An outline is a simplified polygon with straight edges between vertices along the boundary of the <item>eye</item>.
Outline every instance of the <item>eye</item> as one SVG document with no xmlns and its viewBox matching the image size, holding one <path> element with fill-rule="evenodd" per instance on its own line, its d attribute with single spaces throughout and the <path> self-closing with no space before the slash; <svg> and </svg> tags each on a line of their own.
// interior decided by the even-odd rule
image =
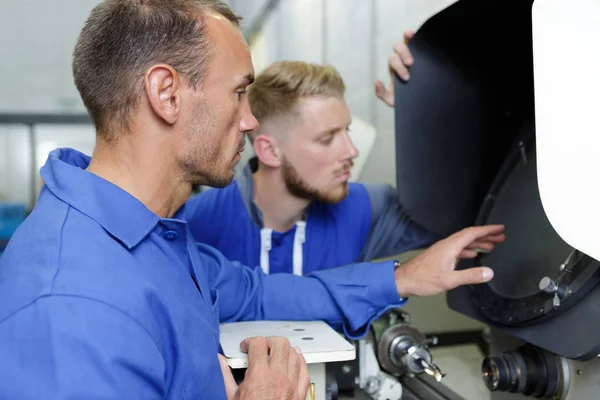
<svg viewBox="0 0 600 400">
<path fill-rule="evenodd" d="M 238 96 L 238 100 L 241 100 L 242 96 L 247 93 L 247 90 L 244 90 L 236 92 Z"/>
<path fill-rule="evenodd" d="M 320 143 L 324 145 L 328 145 L 332 143 L 333 139 L 333 134 L 332 134 L 325 136 L 319 139 L 319 143 Z"/>
</svg>

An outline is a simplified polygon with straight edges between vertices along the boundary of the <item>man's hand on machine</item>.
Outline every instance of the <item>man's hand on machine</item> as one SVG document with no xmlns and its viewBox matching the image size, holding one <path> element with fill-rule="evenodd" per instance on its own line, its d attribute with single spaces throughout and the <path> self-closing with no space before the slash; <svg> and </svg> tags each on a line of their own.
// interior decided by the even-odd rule
<svg viewBox="0 0 600 400">
<path fill-rule="evenodd" d="M 470 227 L 462 230 L 434 244 L 418 256 L 396 268 L 395 275 L 397 289 L 401 297 L 420 296 L 427 296 L 442 293 L 462 285 L 483 283 L 492 279 L 493 271 L 489 268 L 484 266 L 455 271 L 457 260 L 467 258 L 475 258 L 479 251 L 492 251 L 496 244 L 503 242 L 505 238 L 503 225 L 488 225 L 486 226 Z"/>
<path fill-rule="evenodd" d="M 408 30 L 404 32 L 404 40 L 394 43 L 392 54 L 390 56 L 388 62 L 388 66 L 390 74 L 390 82 L 388 87 L 386 88 L 383 82 L 379 80 L 375 80 L 375 95 L 379 98 L 386 104 L 392 108 L 394 105 L 394 74 L 396 74 L 404 81 L 408 81 L 410 77 L 409 68 L 414 64 L 414 59 L 408 47 L 408 43 L 412 38 L 414 34 L 412 31 Z"/>
<path fill-rule="evenodd" d="M 238 387 L 226 362 L 225 358 L 219 354 L 219 360 L 224 379 L 227 396 L 228 400 L 240 400 L 244 399 L 261 400 L 305 400 L 310 382 L 310 378 L 306 362 L 303 356 L 297 348 L 292 348 L 288 339 L 283 337 L 254 337 L 243 340 L 240 346 L 242 351 L 248 353 L 248 366 L 244 380 Z"/>
</svg>

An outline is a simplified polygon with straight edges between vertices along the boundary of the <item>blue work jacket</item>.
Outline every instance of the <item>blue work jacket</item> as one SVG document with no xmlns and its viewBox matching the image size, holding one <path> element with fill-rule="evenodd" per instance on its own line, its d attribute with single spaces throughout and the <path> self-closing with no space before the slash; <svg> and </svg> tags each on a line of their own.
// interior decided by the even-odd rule
<svg viewBox="0 0 600 400">
<path fill-rule="evenodd" d="M 219 349 L 219 322 L 262 319 L 289 320 L 324 320 L 353 338 L 362 336 L 372 321 L 388 309 L 403 304 L 396 291 L 392 262 L 364 264 L 318 272 L 306 277 L 283 274 L 267 276 L 259 269 L 253 270 L 226 259 L 216 249 L 193 242 L 181 208 L 172 218 L 159 218 L 125 190 L 87 171 L 90 158 L 72 149 L 57 149 L 51 153 L 41 173 L 45 183 L 38 202 L 31 214 L 15 232 L 0 262 L 0 397 L 8 399 L 227 399 L 217 356 Z"/>
</svg>

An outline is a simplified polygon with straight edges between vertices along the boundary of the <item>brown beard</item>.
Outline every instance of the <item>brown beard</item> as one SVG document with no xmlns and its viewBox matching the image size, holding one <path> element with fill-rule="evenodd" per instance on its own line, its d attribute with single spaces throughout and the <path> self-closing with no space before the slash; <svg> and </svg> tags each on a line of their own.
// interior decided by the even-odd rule
<svg viewBox="0 0 600 400">
<path fill-rule="evenodd" d="M 340 192 L 324 191 L 320 191 L 311 187 L 308 183 L 301 179 L 296 169 L 284 157 L 282 160 L 282 171 L 284 182 L 289 193 L 296 197 L 311 200 L 317 200 L 329 204 L 336 204 L 347 198 L 349 187 L 347 182 L 341 183 L 342 189 Z"/>
</svg>

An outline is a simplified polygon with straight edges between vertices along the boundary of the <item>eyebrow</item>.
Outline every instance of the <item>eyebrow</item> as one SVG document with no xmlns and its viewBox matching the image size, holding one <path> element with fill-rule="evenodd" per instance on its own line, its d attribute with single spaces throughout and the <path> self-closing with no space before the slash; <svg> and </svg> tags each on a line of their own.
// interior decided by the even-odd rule
<svg viewBox="0 0 600 400">
<path fill-rule="evenodd" d="M 248 74 L 246 75 L 240 79 L 240 84 L 244 84 L 247 86 L 253 83 L 255 78 L 253 74 Z"/>
<path fill-rule="evenodd" d="M 346 129 L 348 129 L 350 127 L 351 123 L 344 127 L 339 127 L 333 128 L 323 131 L 319 132 L 318 137 L 320 138 L 326 136 L 335 134 L 345 128 Z"/>
</svg>

